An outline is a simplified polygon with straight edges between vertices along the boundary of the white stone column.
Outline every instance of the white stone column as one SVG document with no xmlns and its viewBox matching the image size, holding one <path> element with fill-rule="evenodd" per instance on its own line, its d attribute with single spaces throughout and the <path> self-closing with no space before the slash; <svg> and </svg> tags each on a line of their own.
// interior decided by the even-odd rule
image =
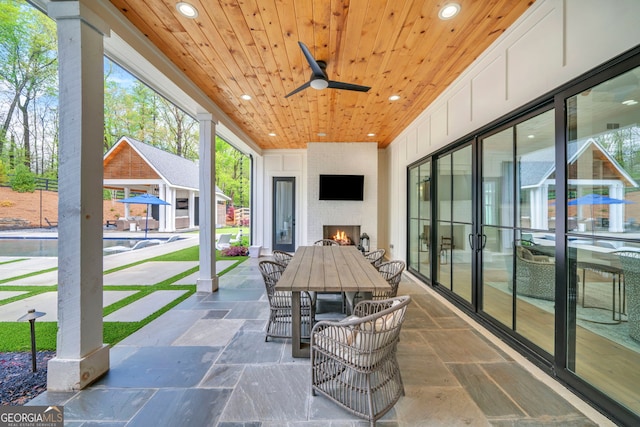
<svg viewBox="0 0 640 427">
<path fill-rule="evenodd" d="M 218 280 L 216 272 L 215 251 L 215 213 L 216 209 L 215 178 L 215 125 L 211 114 L 202 113 L 197 115 L 200 125 L 199 156 L 199 276 L 197 283 L 197 292 L 212 292 L 218 290 Z"/>
<path fill-rule="evenodd" d="M 189 193 L 188 209 L 189 223 L 189 228 L 191 229 L 195 228 L 195 191 L 190 190 Z"/>
<path fill-rule="evenodd" d="M 532 229 L 548 229 L 548 185 L 543 183 L 540 187 L 531 189 L 530 201 L 531 209 L 531 216 L 530 220 Z"/>
<path fill-rule="evenodd" d="M 158 232 L 166 232 L 166 215 L 167 209 L 169 209 L 172 207 L 165 205 L 159 205 L 159 217 L 158 219 L 159 223 L 159 227 Z M 161 183 L 158 187 L 158 197 L 165 201 L 165 184 Z"/>
<path fill-rule="evenodd" d="M 619 233 L 624 232 L 624 218 L 625 204 L 611 204 L 608 206 L 609 210 L 609 223 L 608 232 L 615 232 Z M 609 197 L 617 199 L 624 200 L 625 198 L 624 188 L 621 182 L 610 186 L 609 187 Z"/>
<path fill-rule="evenodd" d="M 59 149 L 58 260 L 58 326 L 56 356 L 48 362 L 47 385 L 49 391 L 68 391 L 82 389 L 109 370 L 109 346 L 103 343 L 103 315 L 102 193 L 103 173 L 103 35 L 108 35 L 110 29 L 80 1 L 48 2 L 48 14 L 57 21 L 59 75 L 60 135 Z"/>
<path fill-rule="evenodd" d="M 166 186 L 166 195 L 165 199 L 171 206 L 167 206 L 166 215 L 167 216 L 166 231 L 171 232 L 176 231 L 176 210 L 176 190 L 170 186 Z"/>
<path fill-rule="evenodd" d="M 130 214 L 130 205 L 129 203 L 125 203 L 124 206 L 124 215 L 125 219 L 129 219 L 131 215 Z M 128 187 L 124 187 L 124 199 L 126 199 L 130 197 L 130 188 Z"/>
</svg>

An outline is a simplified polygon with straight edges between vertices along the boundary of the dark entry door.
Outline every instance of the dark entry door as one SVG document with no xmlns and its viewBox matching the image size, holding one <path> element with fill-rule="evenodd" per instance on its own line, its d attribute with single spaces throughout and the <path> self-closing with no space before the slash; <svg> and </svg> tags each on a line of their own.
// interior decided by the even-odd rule
<svg viewBox="0 0 640 427">
<path fill-rule="evenodd" d="M 273 249 L 291 252 L 295 251 L 295 177 L 273 177 L 273 222 L 272 226 L 273 232 Z"/>
</svg>

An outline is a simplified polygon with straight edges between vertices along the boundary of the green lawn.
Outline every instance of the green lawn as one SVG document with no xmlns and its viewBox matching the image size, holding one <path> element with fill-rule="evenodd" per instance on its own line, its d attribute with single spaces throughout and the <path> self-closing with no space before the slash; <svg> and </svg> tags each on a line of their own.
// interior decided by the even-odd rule
<svg viewBox="0 0 640 427">
<path fill-rule="evenodd" d="M 103 341 L 108 344 L 113 345 L 144 326 L 195 293 L 195 285 L 171 285 L 176 281 L 199 270 L 197 266 L 152 286 L 105 286 L 104 290 L 133 290 L 137 293 L 104 308 L 103 317 L 155 291 L 162 290 L 186 290 L 186 293 L 146 318 L 138 322 L 104 322 Z M 31 349 L 29 322 L 0 322 L 0 352 L 6 352 L 27 351 Z M 41 322 L 35 321 L 36 345 L 38 350 L 55 350 L 56 346 L 57 322 Z M 199 261 L 199 246 L 191 247 L 107 271 L 104 274 L 150 261 Z M 6 291 L 13 290 L 27 291 L 26 294 L 0 301 L 0 307 L 5 304 L 41 293 L 57 290 L 57 286 L 3 286 L 0 281 L 0 290 Z M 238 262 L 217 275 L 223 275 L 244 261 L 249 257 L 222 257 L 216 250 L 216 260 L 237 260 Z M 42 274 L 50 269 L 34 273 L 29 275 Z"/>
</svg>

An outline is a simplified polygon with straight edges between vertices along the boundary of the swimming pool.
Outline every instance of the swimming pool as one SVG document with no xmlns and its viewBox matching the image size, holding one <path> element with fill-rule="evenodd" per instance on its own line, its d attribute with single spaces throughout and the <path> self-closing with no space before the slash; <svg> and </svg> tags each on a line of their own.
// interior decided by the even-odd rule
<svg viewBox="0 0 640 427">
<path fill-rule="evenodd" d="M 0 256 L 23 257 L 57 257 L 58 253 L 58 241 L 56 237 L 47 238 L 45 237 L 27 237 L 17 238 L 13 237 L 0 237 Z M 139 238 L 138 239 L 132 238 L 128 239 L 122 238 L 103 238 L 103 249 L 108 247 L 119 246 L 132 247 L 138 242 L 145 239 Z M 158 239 L 154 238 L 154 240 L 166 241 L 168 238 L 162 238 Z M 106 255 L 111 254 L 107 252 L 102 252 Z"/>
</svg>

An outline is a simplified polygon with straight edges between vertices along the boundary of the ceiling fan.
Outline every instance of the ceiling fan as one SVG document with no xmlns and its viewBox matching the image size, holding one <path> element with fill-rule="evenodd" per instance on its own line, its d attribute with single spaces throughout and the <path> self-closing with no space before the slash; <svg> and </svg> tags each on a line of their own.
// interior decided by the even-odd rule
<svg viewBox="0 0 640 427">
<path fill-rule="evenodd" d="M 319 90 L 327 88 L 356 91 L 367 92 L 371 87 L 340 82 L 329 80 L 326 71 L 326 62 L 321 60 L 316 61 L 305 44 L 299 41 L 298 43 L 311 68 L 312 74 L 309 81 L 286 95 L 285 98 L 295 94 L 309 87 Z"/>
</svg>

